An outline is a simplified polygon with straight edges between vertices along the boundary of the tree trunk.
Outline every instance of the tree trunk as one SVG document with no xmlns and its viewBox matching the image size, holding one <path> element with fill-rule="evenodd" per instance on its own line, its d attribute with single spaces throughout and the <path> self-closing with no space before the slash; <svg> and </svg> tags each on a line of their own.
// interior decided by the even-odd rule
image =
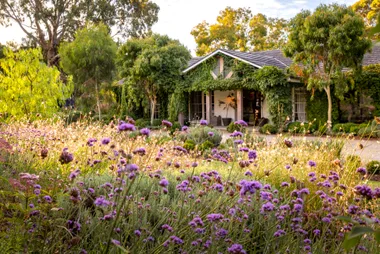
<svg viewBox="0 0 380 254">
<path fill-rule="evenodd" d="M 331 89 L 329 84 L 328 86 L 324 88 L 325 91 L 327 95 L 328 103 L 328 111 L 327 128 L 327 133 L 329 133 L 330 135 L 332 128 L 332 106 Z"/>
<path fill-rule="evenodd" d="M 100 104 L 99 97 L 98 86 L 97 81 L 95 81 L 96 95 L 97 105 L 99 117 L 99 120 L 101 120 L 101 113 Z"/>
<path fill-rule="evenodd" d="M 154 116 L 156 104 L 156 100 L 154 99 L 152 100 L 151 101 L 151 125 L 153 125 Z"/>
</svg>

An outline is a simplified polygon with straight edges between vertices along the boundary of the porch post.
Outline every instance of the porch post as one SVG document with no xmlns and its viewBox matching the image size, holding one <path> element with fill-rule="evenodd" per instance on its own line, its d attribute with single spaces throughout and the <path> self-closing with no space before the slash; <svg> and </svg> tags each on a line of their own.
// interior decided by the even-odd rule
<svg viewBox="0 0 380 254">
<path fill-rule="evenodd" d="M 237 112 L 236 117 L 237 119 L 235 120 L 242 120 L 243 118 L 243 91 L 244 90 L 240 89 L 236 91 L 236 99 L 237 107 L 236 114 Z"/>
<path fill-rule="evenodd" d="M 205 96 L 204 92 L 201 92 L 201 99 L 202 111 L 202 115 L 201 119 L 205 119 L 206 115 L 204 105 L 205 105 L 204 94 Z"/>
<path fill-rule="evenodd" d="M 208 91 L 206 94 L 206 119 L 209 124 L 211 123 L 211 91 Z"/>
</svg>

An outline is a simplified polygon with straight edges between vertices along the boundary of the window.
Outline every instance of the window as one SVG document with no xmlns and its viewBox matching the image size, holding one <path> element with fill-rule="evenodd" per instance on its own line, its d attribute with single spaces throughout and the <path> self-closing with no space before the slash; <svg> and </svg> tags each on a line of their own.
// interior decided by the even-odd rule
<svg viewBox="0 0 380 254">
<path fill-rule="evenodd" d="M 202 92 L 192 92 L 190 98 L 190 120 L 198 120 L 202 119 L 202 97 Z"/>
<path fill-rule="evenodd" d="M 301 87 L 297 88 L 293 88 L 293 121 L 297 121 L 304 122 L 306 121 L 306 97 L 307 93 L 305 88 L 304 87 Z"/>
</svg>

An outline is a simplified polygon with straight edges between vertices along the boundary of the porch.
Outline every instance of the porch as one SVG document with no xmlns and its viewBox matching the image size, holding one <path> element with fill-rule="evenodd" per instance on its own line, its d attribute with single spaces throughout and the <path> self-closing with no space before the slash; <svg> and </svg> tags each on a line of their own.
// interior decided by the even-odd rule
<svg viewBox="0 0 380 254">
<path fill-rule="evenodd" d="M 197 124 L 201 119 L 205 119 L 214 126 L 222 126 L 226 127 L 231 122 L 242 119 L 247 122 L 251 126 L 261 126 L 269 121 L 269 113 L 264 96 L 259 91 L 240 89 L 238 90 L 234 90 L 222 91 L 218 90 L 206 92 L 193 92 L 190 94 L 188 106 L 188 119 L 191 124 Z"/>
</svg>

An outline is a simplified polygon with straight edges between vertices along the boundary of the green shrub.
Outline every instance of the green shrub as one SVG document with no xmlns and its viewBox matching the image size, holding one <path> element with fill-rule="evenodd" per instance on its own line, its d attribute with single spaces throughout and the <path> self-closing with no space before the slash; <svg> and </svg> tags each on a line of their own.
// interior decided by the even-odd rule
<svg viewBox="0 0 380 254">
<path fill-rule="evenodd" d="M 354 134 L 357 135 L 360 129 L 361 128 L 363 128 L 359 126 L 361 125 L 354 125 L 353 127 L 352 125 L 349 132 Z"/>
<path fill-rule="evenodd" d="M 176 131 L 177 131 L 181 130 L 181 126 L 179 122 L 174 122 L 170 130 L 171 135 L 172 134 Z"/>
<path fill-rule="evenodd" d="M 161 126 L 162 124 L 162 119 L 154 119 L 153 122 L 152 126 Z"/>
<path fill-rule="evenodd" d="M 359 156 L 355 155 L 350 155 L 346 156 L 346 162 L 345 164 L 347 165 L 351 168 L 355 168 L 355 169 L 361 166 L 361 158 Z"/>
<path fill-rule="evenodd" d="M 192 140 L 187 139 L 184 144 L 183 146 L 186 150 L 191 151 L 189 150 L 194 150 L 196 145 L 194 141 Z"/>
<path fill-rule="evenodd" d="M 274 134 L 278 132 L 278 130 L 276 126 L 271 124 L 266 124 L 259 129 L 260 133 L 267 134 L 267 133 Z"/>
<path fill-rule="evenodd" d="M 135 126 L 139 128 L 144 128 L 150 126 L 150 121 L 149 119 L 139 118 L 141 119 L 137 119 L 135 122 Z"/>
<path fill-rule="evenodd" d="M 233 123 L 235 122 L 231 122 L 227 127 L 227 131 L 231 133 L 235 132 L 233 131 L 238 131 L 242 132 L 246 129 L 245 128 L 239 125 L 235 124 Z"/>
<path fill-rule="evenodd" d="M 208 140 L 213 143 L 214 147 L 218 146 L 220 143 L 222 139 L 222 137 L 221 133 L 217 130 L 213 128 L 211 128 L 207 126 L 198 126 L 190 128 L 187 138 L 193 141 L 197 144 L 199 145 L 203 143 L 207 140 Z M 213 136 L 209 136 L 209 132 L 213 132 L 214 134 Z"/>
<path fill-rule="evenodd" d="M 211 141 L 207 140 L 206 141 L 202 143 L 199 147 L 199 150 L 203 152 L 210 149 L 214 147 L 214 145 Z"/>
<path fill-rule="evenodd" d="M 355 132 L 355 128 L 359 126 L 358 124 L 352 123 L 343 123 L 345 124 L 339 123 L 334 125 L 332 131 L 333 129 L 333 132 L 337 133 L 342 132 L 347 133 L 351 133 L 351 129 L 352 127 L 354 131 L 353 132 L 356 133 L 357 131 Z"/>
<path fill-rule="evenodd" d="M 380 162 L 375 160 L 368 162 L 366 166 L 366 167 L 369 174 L 380 174 Z"/>
<path fill-rule="evenodd" d="M 380 133 L 378 129 L 371 127 L 373 126 L 369 126 L 367 127 L 366 127 L 359 129 L 358 134 L 358 136 L 365 137 L 380 137 Z"/>
</svg>

